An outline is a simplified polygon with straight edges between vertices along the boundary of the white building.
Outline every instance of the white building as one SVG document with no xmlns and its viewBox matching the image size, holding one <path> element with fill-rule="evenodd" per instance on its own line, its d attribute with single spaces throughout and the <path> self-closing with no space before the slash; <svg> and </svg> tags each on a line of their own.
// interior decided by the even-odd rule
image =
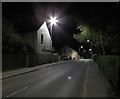
<svg viewBox="0 0 120 99">
<path fill-rule="evenodd" d="M 36 52 L 38 53 L 42 53 L 45 52 L 43 53 L 47 52 L 46 53 L 51 51 L 52 49 L 52 42 L 50 34 L 46 23 L 45 21 L 39 29 L 38 28 L 37 35 L 37 39 L 36 37 L 37 41 L 36 44 L 37 42 L 36 47 Z"/>
<path fill-rule="evenodd" d="M 48 29 L 47 24 L 45 21 L 36 32 L 26 33 L 25 34 L 25 38 L 30 44 L 32 46 L 35 48 L 36 53 L 40 54 L 41 53 L 51 53 L 52 49 L 52 42 L 49 30 Z"/>
</svg>

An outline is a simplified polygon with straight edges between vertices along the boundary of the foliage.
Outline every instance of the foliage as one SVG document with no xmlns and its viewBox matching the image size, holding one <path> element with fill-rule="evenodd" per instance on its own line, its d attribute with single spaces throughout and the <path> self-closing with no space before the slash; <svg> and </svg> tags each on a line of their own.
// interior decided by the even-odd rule
<svg viewBox="0 0 120 99">
<path fill-rule="evenodd" d="M 115 25 L 106 23 L 102 21 L 101 23 L 100 21 L 101 19 L 98 20 L 97 17 L 96 19 L 92 19 L 92 22 L 85 23 L 81 22 L 78 23 L 77 27 L 78 33 L 76 34 L 74 34 L 74 38 L 80 42 L 85 42 L 87 38 L 88 39 L 89 39 L 92 45 L 100 48 L 101 50 L 102 48 L 102 53 L 105 54 L 105 47 L 109 45 L 110 46 L 112 46 L 114 42 L 115 44 L 116 42 L 116 46 L 118 46 L 119 39 L 117 38 L 119 33 L 117 32 L 120 30 L 116 30 L 119 28 Z M 120 39 L 120 36 L 119 37 Z"/>
<path fill-rule="evenodd" d="M 3 48 L 3 52 L 15 52 L 15 51 L 19 52 L 20 51 L 25 52 L 29 50 L 30 49 L 31 49 L 29 44 L 19 35 L 18 30 L 17 30 L 12 22 L 4 18 L 3 19 L 2 27 L 3 25 L 2 30 L 2 36 Z"/>
<path fill-rule="evenodd" d="M 89 39 L 90 34 L 90 30 L 89 29 L 86 25 L 82 24 L 81 25 L 77 25 L 77 29 L 79 32 L 79 34 L 74 34 L 74 38 L 79 41 L 82 42 L 86 41 L 85 40 L 85 39 Z"/>
<path fill-rule="evenodd" d="M 110 94 L 119 96 L 120 91 L 119 84 L 118 86 L 120 79 L 119 75 L 120 67 L 120 56 L 99 56 L 97 59 L 98 65 L 99 63 L 100 68 L 109 82 L 110 82 L 112 86 L 110 92 L 111 90 Z"/>
</svg>

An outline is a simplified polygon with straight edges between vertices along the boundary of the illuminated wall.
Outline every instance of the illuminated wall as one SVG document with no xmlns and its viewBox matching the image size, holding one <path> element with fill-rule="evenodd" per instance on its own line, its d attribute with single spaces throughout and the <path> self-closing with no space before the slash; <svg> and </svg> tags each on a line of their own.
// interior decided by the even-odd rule
<svg viewBox="0 0 120 99">
<path fill-rule="evenodd" d="M 47 52 L 45 53 L 51 52 L 49 51 L 53 48 L 51 47 L 52 45 L 51 37 L 46 23 L 45 21 L 39 29 L 38 28 L 37 35 L 37 40 L 36 44 L 37 42 L 36 47 L 36 52 L 39 53 L 44 53 Z"/>
<path fill-rule="evenodd" d="M 67 46 L 64 46 L 61 50 L 62 57 L 63 56 L 67 56 L 65 57 L 71 56 L 72 58 L 73 60 L 73 58 L 77 59 L 78 57 L 78 53 L 74 50 L 71 48 Z"/>
</svg>

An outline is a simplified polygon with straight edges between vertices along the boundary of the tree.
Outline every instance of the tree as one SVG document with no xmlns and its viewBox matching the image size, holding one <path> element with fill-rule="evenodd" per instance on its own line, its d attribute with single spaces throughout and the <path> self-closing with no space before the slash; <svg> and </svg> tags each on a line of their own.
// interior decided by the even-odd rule
<svg viewBox="0 0 120 99">
<path fill-rule="evenodd" d="M 10 20 L 3 18 L 2 29 L 2 38 L 3 48 L 2 46 L 3 52 L 13 52 L 18 51 L 16 52 L 23 51 L 24 52 L 28 50 L 28 48 L 30 48 L 29 44 L 19 35 L 18 31 L 19 30 L 15 28 L 14 25 Z"/>
<path fill-rule="evenodd" d="M 77 28 L 79 32 L 76 34 L 74 34 L 74 38 L 80 42 L 85 42 L 86 39 L 89 39 L 92 45 L 92 46 L 96 47 L 94 46 L 98 47 L 99 51 L 100 54 L 100 49 L 102 49 L 102 54 L 105 55 L 106 51 L 105 53 L 105 48 L 108 44 L 109 46 L 111 42 L 112 45 L 113 41 L 113 37 L 115 37 L 114 33 L 116 28 L 112 28 L 114 27 L 113 25 L 100 22 L 95 22 L 99 20 L 95 20 L 92 24 L 90 23 L 86 23 L 86 24 L 82 22 L 80 22 L 77 26 Z"/>
</svg>

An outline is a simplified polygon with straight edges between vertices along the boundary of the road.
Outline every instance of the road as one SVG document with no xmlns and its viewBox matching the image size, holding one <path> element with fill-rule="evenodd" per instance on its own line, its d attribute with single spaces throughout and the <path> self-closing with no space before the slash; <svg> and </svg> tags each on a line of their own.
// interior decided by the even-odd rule
<svg viewBox="0 0 120 99">
<path fill-rule="evenodd" d="M 39 70 L 22 75 L 17 76 L 6 79 L 3 80 L 3 93 L 3 97 L 82 97 L 84 94 L 85 88 L 85 84 L 87 72 L 89 65 L 92 63 L 91 60 L 69 60 L 62 63 L 58 64 L 54 66 L 49 67 L 41 70 Z"/>
</svg>

